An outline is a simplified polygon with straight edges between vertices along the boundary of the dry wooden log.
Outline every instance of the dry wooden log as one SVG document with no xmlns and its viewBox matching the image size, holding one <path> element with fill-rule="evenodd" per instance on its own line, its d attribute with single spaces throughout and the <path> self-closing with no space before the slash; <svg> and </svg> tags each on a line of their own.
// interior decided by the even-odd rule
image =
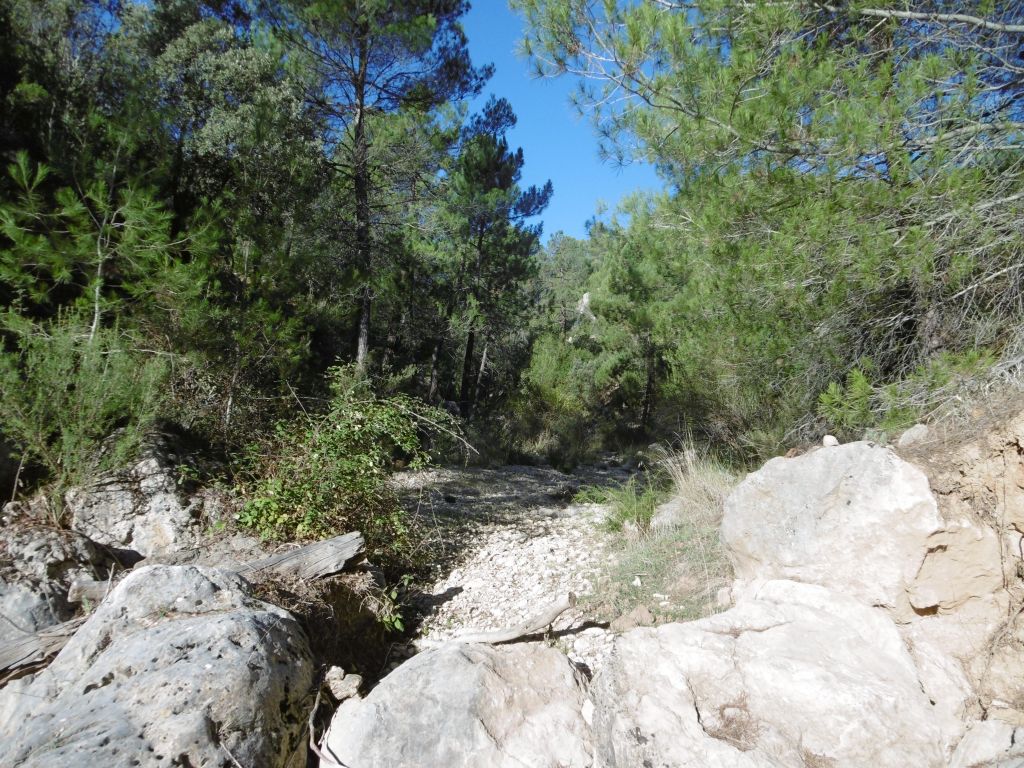
<svg viewBox="0 0 1024 768">
<path fill-rule="evenodd" d="M 72 603 L 80 603 L 87 600 L 95 605 L 101 602 L 107 595 L 113 586 L 113 580 L 109 580 L 99 581 L 81 578 L 82 579 L 75 579 L 70 585 L 67 600 Z"/>
<path fill-rule="evenodd" d="M 498 644 L 511 642 L 524 637 L 535 635 L 547 629 L 563 613 L 576 605 L 576 595 L 570 592 L 567 596 L 557 601 L 535 616 L 520 624 L 510 628 L 501 630 L 470 633 L 453 638 L 451 642 L 464 643 L 479 643 Z"/>
<path fill-rule="evenodd" d="M 314 543 L 245 564 L 235 570 L 241 574 L 265 571 L 272 571 L 306 580 L 322 578 L 342 572 L 352 565 L 363 554 L 365 543 L 363 536 L 358 532 L 351 532 L 346 534 Z"/>
<path fill-rule="evenodd" d="M 0 649 L 0 685 L 28 673 L 46 664 L 63 648 L 85 620 L 84 616 L 54 626 L 48 627 L 33 634 L 27 634 L 21 639 L 15 641 Z"/>
<path fill-rule="evenodd" d="M 363 555 L 365 543 L 360 532 L 351 532 L 333 538 L 306 545 L 228 569 L 241 574 L 249 574 L 266 571 L 271 571 L 308 580 L 328 577 L 350 568 Z M 69 602 L 81 602 L 85 599 L 98 603 L 108 594 L 111 588 L 111 582 L 85 579 L 77 579 L 71 585 L 68 597 Z"/>
</svg>

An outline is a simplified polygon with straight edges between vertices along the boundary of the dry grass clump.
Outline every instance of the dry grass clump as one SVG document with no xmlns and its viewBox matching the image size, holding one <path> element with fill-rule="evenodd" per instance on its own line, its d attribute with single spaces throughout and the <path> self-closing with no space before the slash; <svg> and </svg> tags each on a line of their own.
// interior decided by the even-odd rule
<svg viewBox="0 0 1024 768">
<path fill-rule="evenodd" d="M 699 451 L 690 440 L 679 451 L 671 451 L 657 445 L 654 450 L 656 463 L 669 477 L 672 485 L 671 514 L 661 521 L 663 525 L 694 524 L 717 528 L 721 521 L 725 500 L 737 483 L 737 475 L 706 451 Z"/>
<path fill-rule="evenodd" d="M 668 501 L 658 506 L 648 525 L 623 538 L 614 564 L 599 585 L 599 611 L 614 619 L 641 605 L 647 606 L 658 622 L 690 620 L 716 613 L 716 592 L 731 581 L 731 569 L 720 542 L 719 529 L 725 500 L 738 481 L 737 475 L 712 455 L 699 449 L 690 440 L 679 450 L 658 449 L 653 459 L 658 470 L 666 480 Z"/>
</svg>

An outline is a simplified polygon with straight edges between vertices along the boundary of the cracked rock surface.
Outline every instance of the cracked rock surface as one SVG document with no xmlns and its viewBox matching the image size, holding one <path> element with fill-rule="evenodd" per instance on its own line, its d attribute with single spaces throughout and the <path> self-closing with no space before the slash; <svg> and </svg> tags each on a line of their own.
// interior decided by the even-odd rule
<svg viewBox="0 0 1024 768">
<path fill-rule="evenodd" d="M 313 662 L 305 634 L 290 613 L 250 597 L 242 578 L 212 569 L 190 566 L 147 566 L 132 573 L 118 585 L 51 664 L 37 676 L 14 681 L 0 691 L 0 765 L 39 768 L 54 766 L 215 766 L 241 764 L 247 766 L 287 766 L 297 756 L 304 765 L 303 729 L 313 676 Z"/>
<path fill-rule="evenodd" d="M 594 734 L 603 764 L 619 766 L 663 765 L 750 768 L 773 765 L 792 766 L 946 766 L 941 744 L 944 725 L 920 684 L 915 666 L 893 622 L 883 612 L 820 586 L 770 580 L 729 611 L 697 622 L 634 630 L 617 639 L 613 658 L 597 682 Z"/>
<path fill-rule="evenodd" d="M 328 758 L 342 765 L 356 767 L 421 768 L 425 766 L 460 766 L 464 768 L 504 768 L 541 767 L 584 768 L 592 765 L 589 726 L 583 714 L 584 694 L 577 672 L 561 653 L 538 642 L 503 646 L 451 644 L 418 655 L 391 674 L 364 699 L 349 699 L 336 711 L 323 748 Z"/>
</svg>

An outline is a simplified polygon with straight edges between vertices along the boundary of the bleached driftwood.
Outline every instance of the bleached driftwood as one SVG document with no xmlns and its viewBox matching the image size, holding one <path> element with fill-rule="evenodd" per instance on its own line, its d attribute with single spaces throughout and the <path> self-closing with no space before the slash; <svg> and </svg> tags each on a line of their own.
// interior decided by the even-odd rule
<svg viewBox="0 0 1024 768">
<path fill-rule="evenodd" d="M 13 641 L 0 649 L 0 685 L 44 666 L 64 647 L 85 620 L 83 616 L 54 626 L 48 627 L 33 634 L 26 634 L 21 639 Z"/>
<path fill-rule="evenodd" d="M 76 579 L 70 584 L 68 595 L 68 602 L 77 603 L 88 601 L 93 604 L 97 604 L 103 600 L 112 588 L 113 584 L 112 580 L 99 581 L 81 578 L 83 579 Z"/>
<path fill-rule="evenodd" d="M 479 643 L 498 644 L 511 642 L 524 637 L 535 635 L 547 629 L 563 613 L 576 605 L 576 595 L 570 592 L 568 595 L 550 605 L 537 615 L 520 624 L 510 628 L 499 630 L 469 633 L 452 638 L 451 642 L 464 643 Z"/>
<path fill-rule="evenodd" d="M 323 578 L 345 571 L 363 555 L 365 543 L 360 532 L 351 532 L 346 534 L 303 546 L 224 570 L 244 574 L 251 574 L 270 571 L 307 580 Z M 69 602 L 81 602 L 85 599 L 98 604 L 111 590 L 111 582 L 85 579 L 77 579 L 71 585 L 68 596 Z"/>
<path fill-rule="evenodd" d="M 324 578 L 344 571 L 362 556 L 366 544 L 360 532 L 351 532 L 346 534 L 310 544 L 265 558 L 245 564 L 235 570 L 240 574 L 269 571 L 306 580 Z"/>
<path fill-rule="evenodd" d="M 269 571 L 306 580 L 324 578 L 342 572 L 362 558 L 365 544 L 363 536 L 358 532 L 351 532 L 333 538 L 303 546 L 251 562 L 230 570 L 244 575 Z M 77 619 L 30 634 L 0 649 L 0 684 L 42 667 L 62 649 L 85 619 Z M 111 589 L 111 582 L 80 579 L 73 583 L 69 592 L 69 600 L 73 602 L 89 600 L 99 604 Z"/>
</svg>

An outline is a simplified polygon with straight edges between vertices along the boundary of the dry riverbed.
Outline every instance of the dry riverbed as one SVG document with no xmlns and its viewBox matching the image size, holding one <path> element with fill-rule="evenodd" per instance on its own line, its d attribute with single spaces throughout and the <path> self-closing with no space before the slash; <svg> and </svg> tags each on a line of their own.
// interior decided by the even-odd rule
<svg viewBox="0 0 1024 768">
<path fill-rule="evenodd" d="M 419 515 L 435 531 L 432 538 L 438 564 L 435 578 L 416 602 L 422 618 L 416 643 L 420 649 L 471 631 L 506 629 L 529 619 L 569 592 L 579 596 L 580 603 L 557 619 L 548 638 L 577 661 L 594 669 L 611 643 L 607 625 L 601 626 L 589 598 L 602 577 L 615 564 L 617 537 L 601 528 L 607 509 L 601 505 L 576 503 L 572 499 L 582 486 L 622 483 L 631 473 L 620 466 L 602 465 L 568 475 L 549 468 L 514 466 L 495 468 L 444 468 L 404 474 L 397 478 L 407 508 Z"/>
</svg>

